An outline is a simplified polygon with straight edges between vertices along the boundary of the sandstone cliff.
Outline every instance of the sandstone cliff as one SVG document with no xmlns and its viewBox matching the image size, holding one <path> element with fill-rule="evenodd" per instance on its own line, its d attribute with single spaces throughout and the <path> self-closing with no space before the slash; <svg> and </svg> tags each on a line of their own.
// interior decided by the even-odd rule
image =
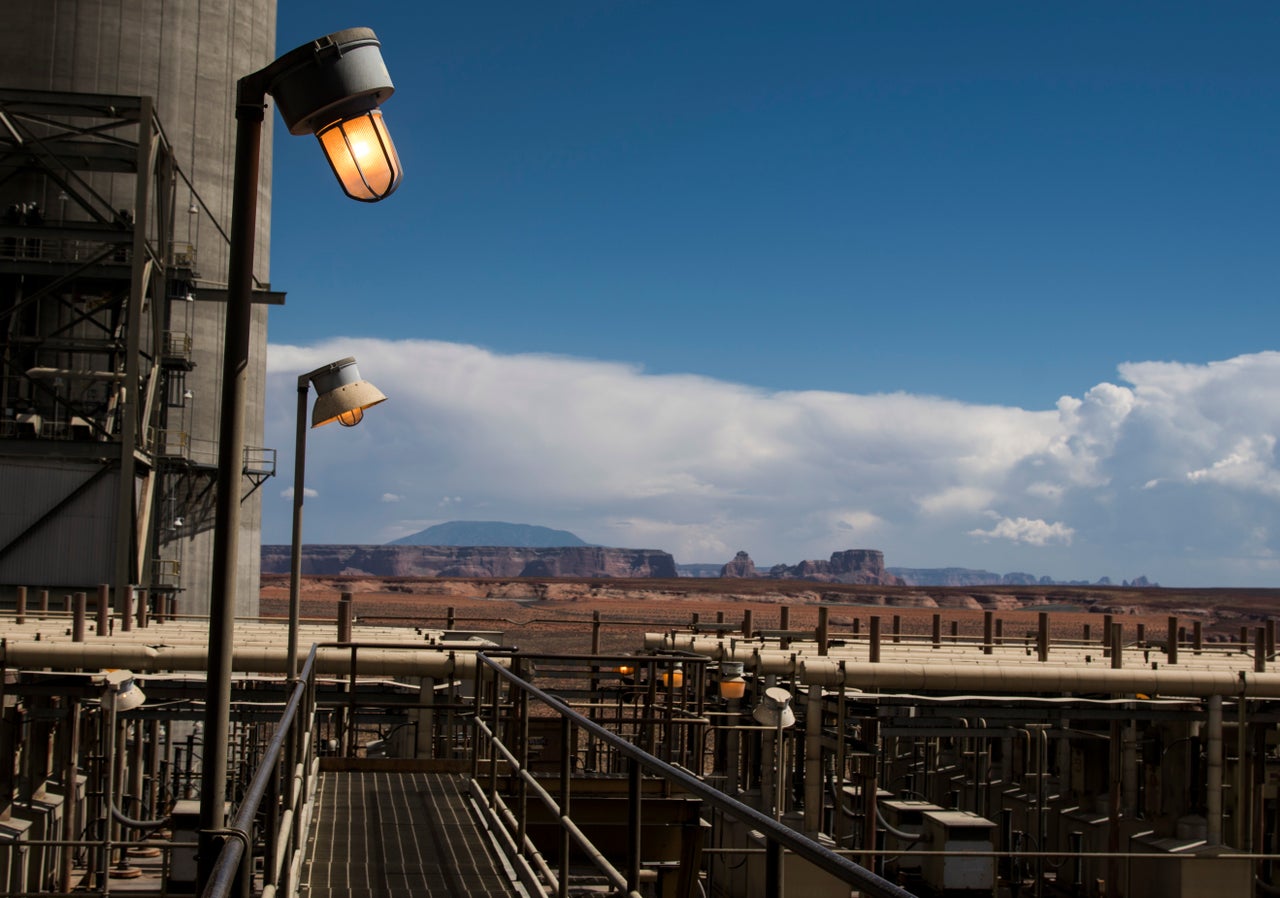
<svg viewBox="0 0 1280 898">
<path fill-rule="evenodd" d="M 754 563 L 746 552 L 741 551 L 722 568 L 721 577 L 748 579 L 762 576 L 771 579 L 797 579 L 832 583 L 896 586 L 903 585 L 903 581 L 886 570 L 882 552 L 878 550 L 851 549 L 833 553 L 829 561 L 805 560 L 793 566 L 783 564 L 775 565 L 762 575 L 757 572 Z"/>
<path fill-rule="evenodd" d="M 739 551 L 733 560 L 722 566 L 719 577 L 741 579 L 758 577 L 759 575 L 752 559 L 746 551 Z"/>
<path fill-rule="evenodd" d="M 655 550 L 590 547 L 526 548 L 504 547 L 388 545 L 307 545 L 302 548 L 302 573 L 310 575 L 360 575 L 382 577 L 459 577 L 479 578 L 502 577 L 677 578 L 674 560 L 668 553 Z M 262 546 L 262 573 L 289 573 L 290 546 Z"/>
</svg>

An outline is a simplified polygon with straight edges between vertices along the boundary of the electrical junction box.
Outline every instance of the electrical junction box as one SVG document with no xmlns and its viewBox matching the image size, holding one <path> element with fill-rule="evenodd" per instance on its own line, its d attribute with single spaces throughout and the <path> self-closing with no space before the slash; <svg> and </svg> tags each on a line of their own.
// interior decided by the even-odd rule
<svg viewBox="0 0 1280 898">
<path fill-rule="evenodd" d="M 940 807 L 930 802 L 919 800 L 894 799 L 877 801 L 877 806 L 886 821 L 893 829 L 922 837 L 914 841 L 900 837 L 891 832 L 885 832 L 885 848 L 890 851 L 922 850 L 927 848 L 923 840 L 923 819 L 925 811 L 942 811 Z M 922 862 L 919 856 L 901 855 L 890 859 L 886 864 L 887 872 L 907 872 L 918 873 Z"/>
<path fill-rule="evenodd" d="M 926 849 L 931 852 L 993 852 L 996 824 L 974 813 L 965 811 L 925 811 L 922 815 Z M 996 881 L 996 860 L 993 854 L 984 857 L 970 856 L 951 856 L 930 853 L 923 860 L 921 869 L 925 884 L 936 893 L 951 895 L 980 892 L 989 895 L 994 892 Z"/>
</svg>

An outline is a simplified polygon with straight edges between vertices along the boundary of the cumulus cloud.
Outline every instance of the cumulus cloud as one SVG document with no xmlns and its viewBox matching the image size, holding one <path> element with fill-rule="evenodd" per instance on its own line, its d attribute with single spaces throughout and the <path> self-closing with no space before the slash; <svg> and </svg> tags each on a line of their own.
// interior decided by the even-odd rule
<svg viewBox="0 0 1280 898">
<path fill-rule="evenodd" d="M 292 500 L 295 494 L 294 486 L 290 486 L 280 491 L 280 495 L 283 499 Z M 308 487 L 304 487 L 303 493 L 304 499 L 315 498 L 320 495 L 315 489 Z"/>
<path fill-rule="evenodd" d="M 388 492 L 384 492 L 381 497 L 381 501 L 384 503 L 396 503 L 400 501 L 402 497 L 396 493 Z"/>
<path fill-rule="evenodd" d="M 967 532 L 971 536 L 994 539 L 1003 539 L 1035 546 L 1043 546 L 1053 543 L 1061 543 L 1069 546 L 1075 531 L 1061 522 L 1050 523 L 1043 520 L 1020 517 L 1014 519 L 1003 517 L 990 530 L 974 529 Z"/>
<path fill-rule="evenodd" d="M 1275 460 L 1275 434 L 1280 433 L 1280 353 L 1261 353 L 1203 365 L 1162 362 L 1124 363 L 1116 380 L 1030 410 L 901 393 L 868 395 L 815 391 L 773 392 L 693 375 L 650 375 L 635 365 L 537 354 L 503 355 L 474 346 L 427 341 L 351 339 L 306 347 L 271 345 L 268 356 L 268 445 L 290 445 L 297 373 L 349 354 L 360 359 L 362 374 L 389 396 L 355 428 L 323 428 L 309 436 L 307 478 L 325 497 L 308 508 L 308 537 L 318 542 L 379 542 L 412 532 L 406 521 L 459 517 L 530 522 L 572 530 L 589 542 L 666 549 L 682 561 L 723 561 L 744 547 L 759 561 L 792 563 L 852 547 L 883 548 L 888 564 L 1026 570 L 1066 579 L 1147 575 L 1166 583 L 1262 582 L 1277 573 L 1277 559 L 1256 534 L 1280 532 L 1280 479 Z M 267 506 L 263 521 L 268 542 L 289 522 L 287 505 Z M 379 496 L 398 496 L 399 520 L 388 520 Z"/>
</svg>

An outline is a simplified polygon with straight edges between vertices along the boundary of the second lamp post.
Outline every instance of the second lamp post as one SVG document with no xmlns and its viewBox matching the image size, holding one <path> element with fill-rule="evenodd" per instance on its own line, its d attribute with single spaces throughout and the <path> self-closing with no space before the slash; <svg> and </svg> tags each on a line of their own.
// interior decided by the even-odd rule
<svg viewBox="0 0 1280 898">
<path fill-rule="evenodd" d="M 298 377 L 298 391 L 293 496 L 287 661 L 288 680 L 291 685 L 296 679 L 298 667 L 297 657 L 300 616 L 301 537 L 302 515 L 305 487 L 305 454 L 307 427 L 307 407 L 310 387 L 314 384 L 317 396 L 311 417 L 311 428 L 318 427 L 336 421 L 346 427 L 354 426 L 362 420 L 364 409 L 384 401 L 387 397 L 372 384 L 361 379 L 354 358 L 349 357 L 326 365 Z"/>
</svg>

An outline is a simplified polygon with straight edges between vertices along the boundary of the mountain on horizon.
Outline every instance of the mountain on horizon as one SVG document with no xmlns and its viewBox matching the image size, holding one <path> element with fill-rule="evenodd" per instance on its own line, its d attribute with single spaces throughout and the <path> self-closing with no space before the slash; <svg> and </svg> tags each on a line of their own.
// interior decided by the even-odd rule
<svg viewBox="0 0 1280 898">
<path fill-rule="evenodd" d="M 586 546 L 590 545 L 569 531 L 551 529 L 544 526 L 491 521 L 449 521 L 392 541 L 387 545 L 472 546 L 534 548 L 553 548 Z"/>
</svg>

